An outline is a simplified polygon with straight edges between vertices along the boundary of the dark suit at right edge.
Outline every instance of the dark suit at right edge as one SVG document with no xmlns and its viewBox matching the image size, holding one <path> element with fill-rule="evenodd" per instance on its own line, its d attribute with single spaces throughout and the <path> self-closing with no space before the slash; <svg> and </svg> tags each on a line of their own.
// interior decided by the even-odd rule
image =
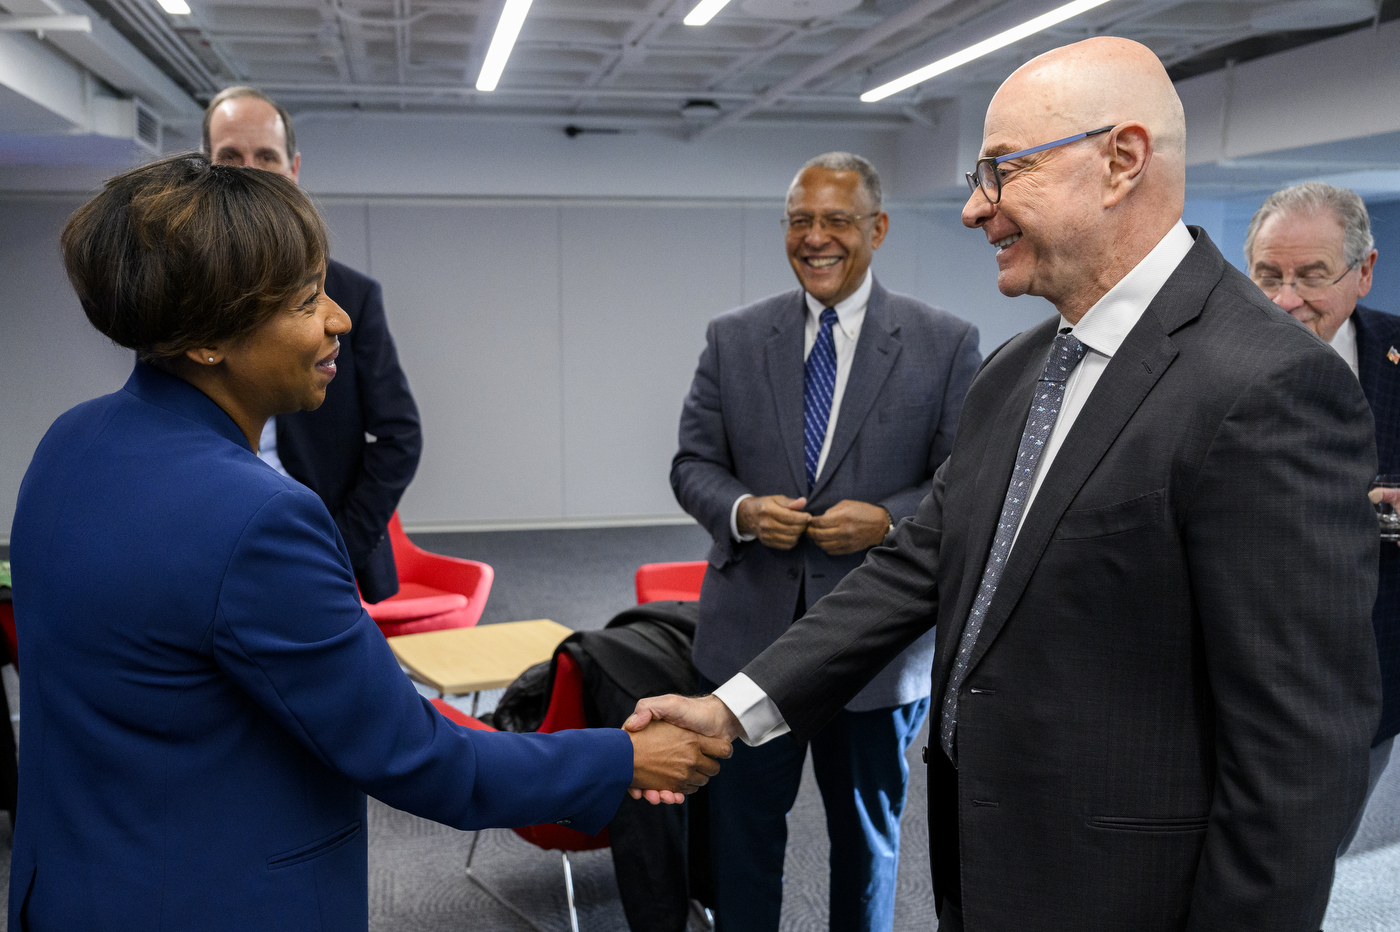
<svg viewBox="0 0 1400 932">
<path fill-rule="evenodd" d="M 1400 316 L 1357 306 L 1351 314 L 1356 330 L 1360 382 L 1375 418 L 1379 474 L 1400 474 Z M 1373 746 L 1400 733 L 1400 548 L 1387 543 L 1380 548 L 1379 592 L 1372 617 L 1377 643 L 1383 684 L 1384 705 L 1380 725 L 1373 740 Z"/>
<path fill-rule="evenodd" d="M 1110 361 L 1049 469 L 1022 524 L 971 657 L 958 700 L 957 771 L 933 741 L 928 751 L 931 860 L 939 903 L 959 903 L 969 932 L 1176 932 L 1182 930 L 1317 932 L 1327 904 L 1337 846 L 1362 801 L 1381 699 L 1371 615 L 1376 593 L 1377 528 L 1366 494 L 1377 467 L 1373 420 L 1357 381 L 1337 354 L 1272 304 L 1194 227 L 1195 243 Z M 1055 318 L 1018 336 L 990 356 L 967 394 L 956 443 L 919 510 L 833 592 L 744 670 L 776 703 L 798 740 L 809 736 L 905 645 L 937 622 L 933 707 L 937 711 L 992 540 L 1031 399 L 1059 321 Z"/>
</svg>

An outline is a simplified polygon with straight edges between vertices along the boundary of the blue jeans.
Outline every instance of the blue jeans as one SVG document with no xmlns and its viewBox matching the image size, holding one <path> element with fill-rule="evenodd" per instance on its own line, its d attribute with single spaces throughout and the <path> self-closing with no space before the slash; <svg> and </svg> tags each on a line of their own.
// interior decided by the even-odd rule
<svg viewBox="0 0 1400 932">
<path fill-rule="evenodd" d="M 860 713 L 841 711 L 811 739 L 814 771 L 825 805 L 830 846 L 830 929 L 834 932 L 888 932 L 892 930 L 900 838 L 900 820 L 906 801 L 908 769 L 905 753 L 926 719 L 930 701 L 926 698 L 903 706 Z M 786 816 L 797 798 L 807 747 L 783 735 L 757 748 L 736 741 L 733 757 L 723 763 L 721 774 L 709 784 L 711 855 L 718 932 L 777 932 L 781 910 L 783 869 L 787 835 Z M 708 691 L 716 685 L 702 679 L 701 688 Z"/>
</svg>

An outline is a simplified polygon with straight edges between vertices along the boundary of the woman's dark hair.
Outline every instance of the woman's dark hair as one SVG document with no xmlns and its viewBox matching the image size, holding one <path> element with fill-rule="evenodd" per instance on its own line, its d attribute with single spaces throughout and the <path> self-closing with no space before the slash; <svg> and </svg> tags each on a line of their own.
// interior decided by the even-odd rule
<svg viewBox="0 0 1400 932">
<path fill-rule="evenodd" d="M 325 225 L 309 199 L 293 182 L 274 172 L 211 164 L 205 154 L 171 156 L 108 180 L 102 192 L 74 213 L 60 236 L 67 275 L 92 325 L 118 344 L 135 350 L 145 360 L 176 358 L 188 349 L 231 342 L 253 331 L 290 302 L 327 259 Z"/>
</svg>

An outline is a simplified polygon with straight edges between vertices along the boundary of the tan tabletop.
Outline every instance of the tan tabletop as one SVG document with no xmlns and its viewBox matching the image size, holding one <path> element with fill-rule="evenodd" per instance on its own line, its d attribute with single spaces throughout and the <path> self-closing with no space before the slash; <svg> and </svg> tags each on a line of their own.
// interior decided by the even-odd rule
<svg viewBox="0 0 1400 932">
<path fill-rule="evenodd" d="M 572 633 L 571 629 L 544 619 L 486 625 L 396 636 L 387 639 L 397 658 L 413 677 L 447 695 L 462 694 L 507 686 L 529 667 L 550 659 L 559 643 Z"/>
</svg>

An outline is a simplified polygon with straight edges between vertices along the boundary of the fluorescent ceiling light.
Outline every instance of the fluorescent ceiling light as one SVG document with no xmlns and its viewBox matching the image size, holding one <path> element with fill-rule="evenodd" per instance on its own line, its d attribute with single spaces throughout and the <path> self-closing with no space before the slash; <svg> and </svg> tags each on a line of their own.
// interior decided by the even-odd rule
<svg viewBox="0 0 1400 932">
<path fill-rule="evenodd" d="M 897 93 L 1055 25 L 1101 5 L 1109 0 L 1076 0 L 1042 15 L 887 83 L 862 94 L 860 100 L 864 102 L 875 102 Z"/>
<path fill-rule="evenodd" d="M 158 0 L 159 4 L 167 13 L 175 15 L 188 15 L 192 12 L 185 0 Z"/>
<path fill-rule="evenodd" d="M 507 0 L 485 58 L 475 86 L 478 91 L 495 91 L 533 0 Z"/>
<path fill-rule="evenodd" d="M 701 0 L 683 20 L 684 25 L 695 26 L 702 26 L 706 24 L 731 1 L 729 0 Z"/>
</svg>

